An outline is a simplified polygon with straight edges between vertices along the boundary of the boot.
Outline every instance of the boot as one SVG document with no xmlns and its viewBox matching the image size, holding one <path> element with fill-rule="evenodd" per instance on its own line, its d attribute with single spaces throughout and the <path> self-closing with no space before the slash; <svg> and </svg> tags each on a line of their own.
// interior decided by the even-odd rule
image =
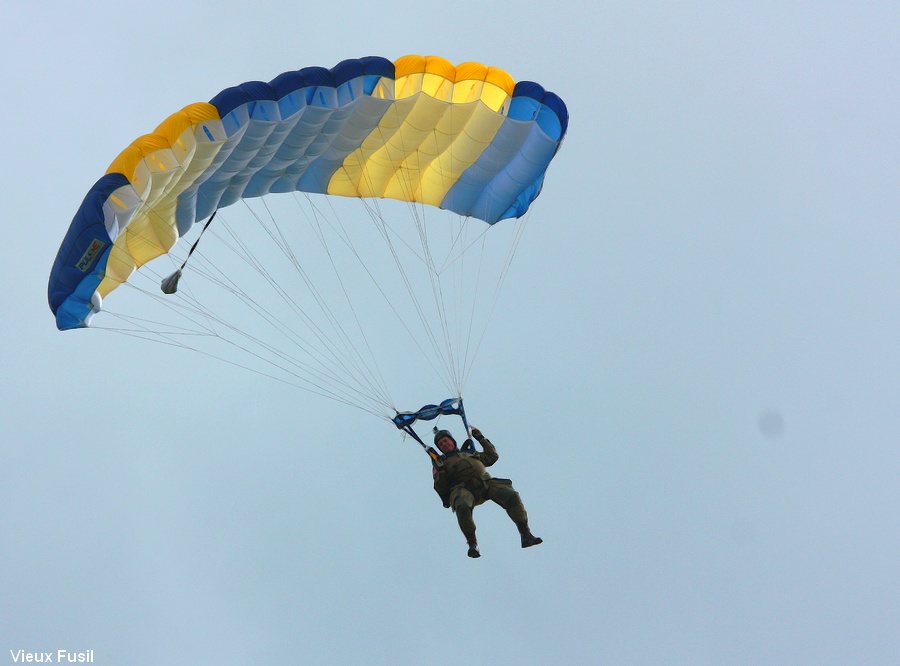
<svg viewBox="0 0 900 666">
<path fill-rule="evenodd" d="M 480 554 L 475 536 L 467 537 L 468 550 L 467 555 L 471 558 L 479 558 Z"/>
<path fill-rule="evenodd" d="M 521 537 L 521 547 L 526 548 L 543 543 L 542 539 L 533 535 L 526 522 L 518 526 Z"/>
</svg>

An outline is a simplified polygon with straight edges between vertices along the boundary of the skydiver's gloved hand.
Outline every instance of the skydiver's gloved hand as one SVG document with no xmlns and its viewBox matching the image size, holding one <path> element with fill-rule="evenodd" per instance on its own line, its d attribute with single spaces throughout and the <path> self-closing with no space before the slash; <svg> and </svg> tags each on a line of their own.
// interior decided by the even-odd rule
<svg viewBox="0 0 900 666">
<path fill-rule="evenodd" d="M 473 426 L 472 428 L 471 426 L 471 432 L 472 436 L 479 440 L 483 438 L 481 431 L 477 428 Z"/>
</svg>

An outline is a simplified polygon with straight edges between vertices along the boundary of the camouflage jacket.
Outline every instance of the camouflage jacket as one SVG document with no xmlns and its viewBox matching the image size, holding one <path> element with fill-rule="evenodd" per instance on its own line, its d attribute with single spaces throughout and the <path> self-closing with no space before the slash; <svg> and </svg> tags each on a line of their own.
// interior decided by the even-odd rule
<svg viewBox="0 0 900 666">
<path fill-rule="evenodd" d="M 491 478 L 486 469 L 497 461 L 499 457 L 495 447 L 488 439 L 479 433 L 475 437 L 483 448 L 482 452 L 470 453 L 455 451 L 442 457 L 443 466 L 434 469 L 434 488 L 446 508 L 450 506 L 454 489 L 462 486 L 474 495 L 477 503 L 485 502 L 488 484 Z"/>
</svg>

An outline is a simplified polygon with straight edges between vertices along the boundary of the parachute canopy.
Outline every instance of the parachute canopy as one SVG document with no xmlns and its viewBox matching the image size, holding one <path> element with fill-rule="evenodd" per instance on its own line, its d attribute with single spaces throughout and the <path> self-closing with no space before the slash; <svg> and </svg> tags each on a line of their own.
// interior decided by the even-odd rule
<svg viewBox="0 0 900 666">
<path fill-rule="evenodd" d="M 86 195 L 62 243 L 50 275 L 48 296 L 59 330 L 87 327 L 105 297 L 142 265 L 169 251 L 194 223 L 243 198 L 295 191 L 355 197 L 389 198 L 432 205 L 493 224 L 502 219 L 522 216 L 540 192 L 545 171 L 566 133 L 568 114 L 562 99 L 533 82 L 515 82 L 506 71 L 476 63 L 453 65 L 440 57 L 410 55 L 393 62 L 377 56 L 346 61 L 330 69 L 314 67 L 283 73 L 268 83 L 250 82 L 222 91 L 208 103 L 191 103 L 125 149 Z"/>
</svg>

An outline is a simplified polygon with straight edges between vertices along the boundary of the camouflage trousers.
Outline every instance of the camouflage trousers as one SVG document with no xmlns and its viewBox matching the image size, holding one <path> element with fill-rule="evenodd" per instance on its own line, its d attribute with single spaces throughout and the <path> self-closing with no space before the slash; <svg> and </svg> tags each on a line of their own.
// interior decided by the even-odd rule
<svg viewBox="0 0 900 666">
<path fill-rule="evenodd" d="M 473 538 L 476 530 L 476 526 L 473 519 L 473 511 L 474 507 L 483 503 L 489 499 L 501 506 L 517 526 L 526 525 L 528 520 L 526 511 L 518 493 L 507 479 L 492 478 L 488 482 L 486 490 L 482 497 L 477 497 L 469 490 L 462 486 L 455 487 L 451 493 L 451 507 L 456 514 L 460 528 L 467 539 Z"/>
</svg>

